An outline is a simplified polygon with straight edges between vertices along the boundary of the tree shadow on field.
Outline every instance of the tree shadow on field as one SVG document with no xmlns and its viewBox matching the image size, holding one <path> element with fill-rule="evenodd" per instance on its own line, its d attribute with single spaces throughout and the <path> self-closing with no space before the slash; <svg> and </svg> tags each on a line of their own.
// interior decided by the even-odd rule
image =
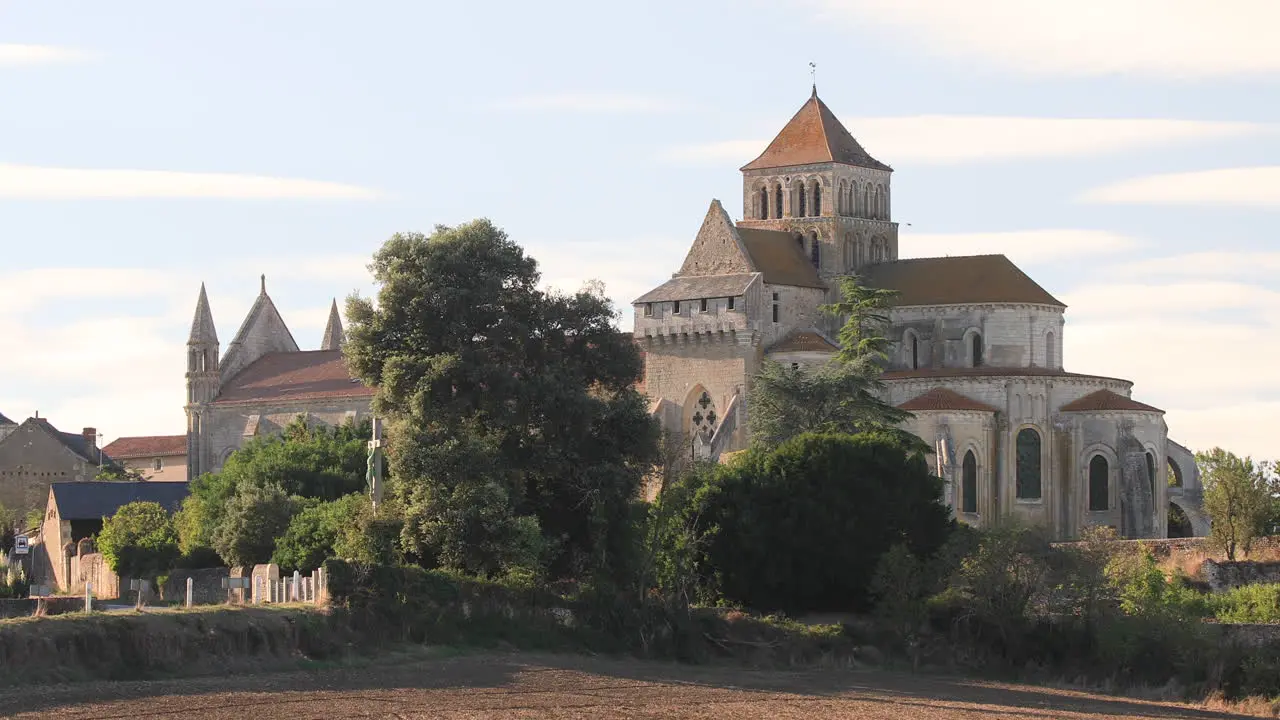
<svg viewBox="0 0 1280 720">
<path fill-rule="evenodd" d="M 450 656 L 439 648 L 383 657 L 369 664 L 325 667 L 309 670 L 133 682 L 91 682 L 0 690 L 0 715 L 58 713 L 58 717 L 137 718 L 182 715 L 189 717 L 274 716 L 295 708 L 310 718 L 317 709 L 355 703 L 375 715 L 399 709 L 429 709 L 437 702 L 462 703 L 477 711 L 547 708 L 616 708 L 624 696 L 628 705 L 647 702 L 673 708 L 705 707 L 708 703 L 803 702 L 882 704 L 916 716 L 946 716 L 948 712 L 989 717 L 1038 715 L 1044 718 L 1072 714 L 1088 716 L 1155 719 L 1168 718 L 1217 719 L 1247 716 L 1070 691 L 969 681 L 956 678 L 865 670 L 760 670 L 718 665 L 691 665 L 576 655 L 477 652 Z M 451 693 L 449 699 L 429 692 Z"/>
</svg>

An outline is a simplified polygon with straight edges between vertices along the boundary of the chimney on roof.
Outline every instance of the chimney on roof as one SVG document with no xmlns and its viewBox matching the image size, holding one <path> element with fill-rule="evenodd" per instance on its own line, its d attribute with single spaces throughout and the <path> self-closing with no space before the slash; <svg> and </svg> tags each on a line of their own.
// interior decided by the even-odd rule
<svg viewBox="0 0 1280 720">
<path fill-rule="evenodd" d="M 83 437 L 87 447 L 91 450 L 97 450 L 97 430 L 93 427 L 85 427 L 82 432 Z"/>
</svg>

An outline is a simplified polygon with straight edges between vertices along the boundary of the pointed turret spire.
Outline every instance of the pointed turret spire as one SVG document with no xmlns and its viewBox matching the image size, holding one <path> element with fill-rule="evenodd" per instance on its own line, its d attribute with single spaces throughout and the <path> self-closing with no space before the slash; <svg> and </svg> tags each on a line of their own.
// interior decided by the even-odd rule
<svg viewBox="0 0 1280 720">
<path fill-rule="evenodd" d="M 260 295 L 266 295 L 266 291 L 265 274 L 261 274 L 261 288 Z"/>
<path fill-rule="evenodd" d="M 202 283 L 199 294 L 197 304 L 189 338 L 189 344 L 217 344 L 218 341 L 204 283 Z"/>
<path fill-rule="evenodd" d="M 871 157 L 817 95 L 815 82 L 810 97 L 758 158 L 740 169 L 744 171 L 826 163 L 832 162 L 880 170 L 893 170 L 889 166 Z"/>
<path fill-rule="evenodd" d="M 321 350 L 340 350 L 344 342 L 344 332 L 338 307 L 335 298 L 332 304 L 328 320 L 324 330 L 321 348 Z"/>
</svg>

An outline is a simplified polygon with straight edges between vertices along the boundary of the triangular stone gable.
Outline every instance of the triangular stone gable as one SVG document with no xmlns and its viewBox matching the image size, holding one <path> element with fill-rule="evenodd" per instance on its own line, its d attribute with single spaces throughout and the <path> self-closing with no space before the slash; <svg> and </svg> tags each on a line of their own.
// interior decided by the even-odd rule
<svg viewBox="0 0 1280 720">
<path fill-rule="evenodd" d="M 745 274 L 757 272 L 731 218 L 718 200 L 713 200 L 700 229 L 677 276 L 699 276 Z"/>
<path fill-rule="evenodd" d="M 266 292 L 264 279 L 262 290 L 224 356 L 221 366 L 221 378 L 223 383 L 266 354 L 278 352 L 298 352 L 299 348 L 278 310 Z"/>
</svg>

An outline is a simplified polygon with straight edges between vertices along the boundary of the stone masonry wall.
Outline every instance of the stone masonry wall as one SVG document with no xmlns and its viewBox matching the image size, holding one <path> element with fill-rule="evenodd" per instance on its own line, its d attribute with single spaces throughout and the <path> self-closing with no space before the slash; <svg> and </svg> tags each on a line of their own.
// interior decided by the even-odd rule
<svg viewBox="0 0 1280 720">
<path fill-rule="evenodd" d="M 1062 330 L 1064 321 L 1062 310 L 1048 306 L 1014 305 L 975 305 L 971 306 L 906 307 L 891 310 L 888 336 L 893 343 L 891 357 L 893 369 L 910 369 L 909 349 L 904 339 L 909 329 L 918 337 L 918 361 L 920 367 L 966 367 L 970 365 L 967 339 L 970 329 L 982 333 L 984 364 L 995 367 L 1061 367 Z M 1049 333 L 1053 333 L 1053 359 L 1047 359 Z"/>
<path fill-rule="evenodd" d="M 50 486 L 53 482 L 93 480 L 99 468 L 76 454 L 35 424 L 24 424 L 10 434 L 0 446 L 0 503 L 24 516 L 29 510 L 46 507 Z"/>
<path fill-rule="evenodd" d="M 348 412 L 355 412 L 357 420 L 369 416 L 371 400 L 368 396 L 335 400 L 256 405 L 213 405 L 206 411 L 205 438 L 213 464 L 212 469 L 219 469 L 229 452 L 241 447 L 250 439 L 244 435 L 251 416 L 260 415 L 259 434 L 275 434 L 292 419 L 303 413 L 308 413 L 309 422 L 316 422 L 328 425 L 340 425 L 346 420 Z"/>
</svg>

